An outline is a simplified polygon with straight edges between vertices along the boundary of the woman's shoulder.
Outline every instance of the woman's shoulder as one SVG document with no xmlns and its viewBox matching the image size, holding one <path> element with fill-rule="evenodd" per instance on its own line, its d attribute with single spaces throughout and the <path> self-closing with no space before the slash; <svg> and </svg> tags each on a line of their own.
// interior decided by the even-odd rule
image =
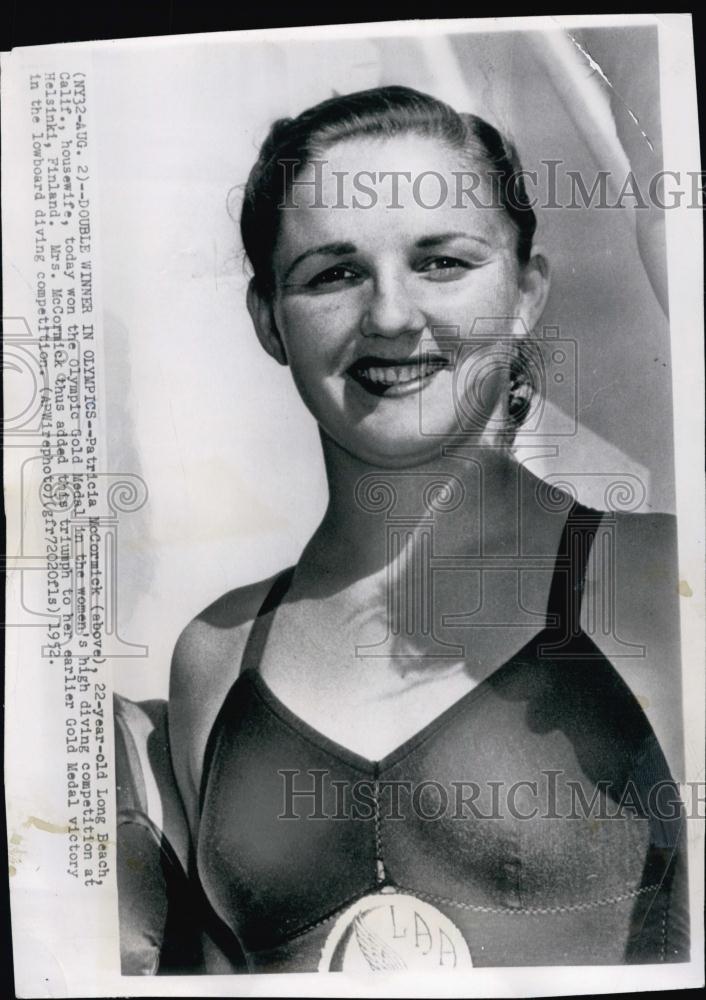
<svg viewBox="0 0 706 1000">
<path fill-rule="evenodd" d="M 677 522 L 673 515 L 662 513 L 606 512 L 602 517 L 588 563 L 581 624 L 628 685 L 645 711 L 675 773 L 681 770 L 681 672 Z"/>
<path fill-rule="evenodd" d="M 598 544 L 593 547 L 588 569 L 588 577 L 612 585 L 615 598 L 625 608 L 625 613 L 642 598 L 650 597 L 655 611 L 668 611 L 676 600 L 678 593 L 677 521 L 675 516 L 667 513 L 607 511 L 602 513 L 598 535 Z"/>
<path fill-rule="evenodd" d="M 677 520 L 675 515 L 662 512 L 625 512 L 619 511 L 604 512 L 604 518 L 614 523 L 624 545 L 632 545 L 637 550 L 641 549 L 646 553 L 653 550 L 661 554 L 672 550 L 676 553 L 677 531 Z"/>
<path fill-rule="evenodd" d="M 239 673 L 241 660 L 251 626 L 276 576 L 228 591 L 195 616 L 180 633 L 174 649 L 171 666 L 168 717 L 173 766 L 190 820 L 194 817 L 206 744 L 212 727 L 221 706 Z"/>
<path fill-rule="evenodd" d="M 176 642 L 171 670 L 177 671 L 177 679 L 186 668 L 186 680 L 205 671 L 210 674 L 218 664 L 232 663 L 233 657 L 244 644 L 251 625 L 268 591 L 277 575 L 233 589 L 215 600 L 195 616 L 183 629 Z"/>
<path fill-rule="evenodd" d="M 636 628 L 649 636 L 663 622 L 678 627 L 678 597 L 679 591 L 677 535 L 677 521 L 673 515 L 665 513 L 612 512 L 603 512 L 587 568 L 587 584 L 600 594 L 606 607 L 614 609 L 615 625 L 632 631 Z"/>
</svg>

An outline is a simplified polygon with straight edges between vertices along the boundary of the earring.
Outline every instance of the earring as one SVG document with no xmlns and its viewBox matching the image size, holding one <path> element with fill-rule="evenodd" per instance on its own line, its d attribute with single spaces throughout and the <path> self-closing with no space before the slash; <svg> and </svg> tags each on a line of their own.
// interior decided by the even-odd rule
<svg viewBox="0 0 706 1000">
<path fill-rule="evenodd" d="M 513 425 L 519 427 L 527 417 L 536 389 L 535 382 L 533 378 L 529 347 L 521 342 L 517 346 L 510 365 L 510 369 L 508 405 L 508 414 Z"/>
</svg>

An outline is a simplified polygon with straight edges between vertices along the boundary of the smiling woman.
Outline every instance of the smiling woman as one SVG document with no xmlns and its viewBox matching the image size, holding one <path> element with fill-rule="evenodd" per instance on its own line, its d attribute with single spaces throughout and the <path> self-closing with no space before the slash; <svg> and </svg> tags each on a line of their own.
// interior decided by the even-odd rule
<svg viewBox="0 0 706 1000">
<path fill-rule="evenodd" d="M 295 567 L 225 595 L 185 628 L 174 655 L 168 716 L 173 766 L 189 821 L 193 862 L 190 877 L 202 920 L 205 971 L 296 971 L 683 961 L 688 957 L 681 806 L 665 755 L 624 673 L 609 660 L 618 645 L 641 645 L 641 690 L 676 662 L 671 518 L 613 514 L 588 509 L 524 469 L 509 447 L 528 407 L 522 361 L 548 295 L 548 263 L 533 241 L 536 221 L 526 196 L 517 153 L 492 126 L 413 89 L 386 87 L 335 98 L 273 126 L 246 185 L 240 231 L 253 272 L 247 303 L 260 342 L 277 363 L 288 366 L 302 398 L 318 423 L 329 486 L 328 509 Z M 596 608 L 614 608 L 616 620 L 597 622 Z M 599 556 L 606 550 L 618 555 L 609 566 Z"/>
<path fill-rule="evenodd" d="M 272 261 L 274 292 L 262 291 L 270 279 L 259 281 L 257 271 L 249 292 L 250 310 L 263 346 L 281 363 L 289 364 L 299 391 L 324 431 L 341 446 L 375 464 L 416 465 L 438 455 L 440 443 L 459 434 L 456 400 L 458 380 L 479 386 L 474 370 L 496 369 L 496 378 L 483 380 L 484 393 L 472 392 L 473 427 L 463 428 L 482 442 L 491 428 L 507 427 L 507 371 L 513 357 L 514 330 L 530 330 L 541 313 L 548 289 L 546 261 L 539 253 L 530 253 L 503 205 L 480 209 L 460 206 L 452 199 L 430 211 L 416 200 L 412 188 L 393 201 L 381 197 L 369 209 L 322 210 L 366 168 L 372 176 L 388 176 L 404 167 L 414 176 L 431 173 L 432 167 L 450 177 L 460 164 L 460 154 L 432 137 L 415 133 L 386 140 L 356 133 L 328 147 L 326 161 L 304 200 L 283 212 Z M 495 333 L 482 350 L 472 343 L 476 320 L 497 317 Z M 420 401 L 415 394 L 423 391 L 425 435 L 419 433 Z M 533 228 L 534 214 L 525 206 L 524 229 Z M 249 220 L 243 219 L 243 239 L 249 240 Z"/>
</svg>

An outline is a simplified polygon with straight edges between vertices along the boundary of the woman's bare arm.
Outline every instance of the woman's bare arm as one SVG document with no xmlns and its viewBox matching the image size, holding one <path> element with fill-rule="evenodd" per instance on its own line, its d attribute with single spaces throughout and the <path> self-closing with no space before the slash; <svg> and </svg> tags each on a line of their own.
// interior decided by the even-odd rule
<svg viewBox="0 0 706 1000">
<path fill-rule="evenodd" d="M 682 777 L 683 762 L 682 699 L 676 518 L 667 514 L 618 514 L 606 515 L 594 542 L 588 567 L 582 612 L 582 626 L 615 667 L 641 704 L 654 730 L 675 779 Z"/>
<path fill-rule="evenodd" d="M 198 804 L 204 755 L 208 738 L 223 701 L 239 672 L 242 655 L 251 625 L 273 580 L 269 579 L 228 592 L 193 619 L 182 632 L 175 646 L 171 669 L 168 716 L 172 764 L 192 835 L 196 835 L 198 824 Z"/>
</svg>

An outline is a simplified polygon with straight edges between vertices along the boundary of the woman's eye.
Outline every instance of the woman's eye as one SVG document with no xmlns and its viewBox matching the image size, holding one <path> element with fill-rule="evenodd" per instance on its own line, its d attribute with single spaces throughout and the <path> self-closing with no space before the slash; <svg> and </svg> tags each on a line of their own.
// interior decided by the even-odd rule
<svg viewBox="0 0 706 1000">
<path fill-rule="evenodd" d="M 336 265 L 318 274 L 307 282 L 307 286 L 311 288 L 319 288 L 347 282 L 359 278 L 358 273 L 349 267 L 342 265 Z"/>
<path fill-rule="evenodd" d="M 457 258 L 443 256 L 445 257 L 437 257 L 424 263 L 421 268 L 422 272 L 430 274 L 434 276 L 434 280 L 442 280 L 451 279 L 459 276 L 462 271 L 472 270 L 472 264 Z"/>
</svg>

